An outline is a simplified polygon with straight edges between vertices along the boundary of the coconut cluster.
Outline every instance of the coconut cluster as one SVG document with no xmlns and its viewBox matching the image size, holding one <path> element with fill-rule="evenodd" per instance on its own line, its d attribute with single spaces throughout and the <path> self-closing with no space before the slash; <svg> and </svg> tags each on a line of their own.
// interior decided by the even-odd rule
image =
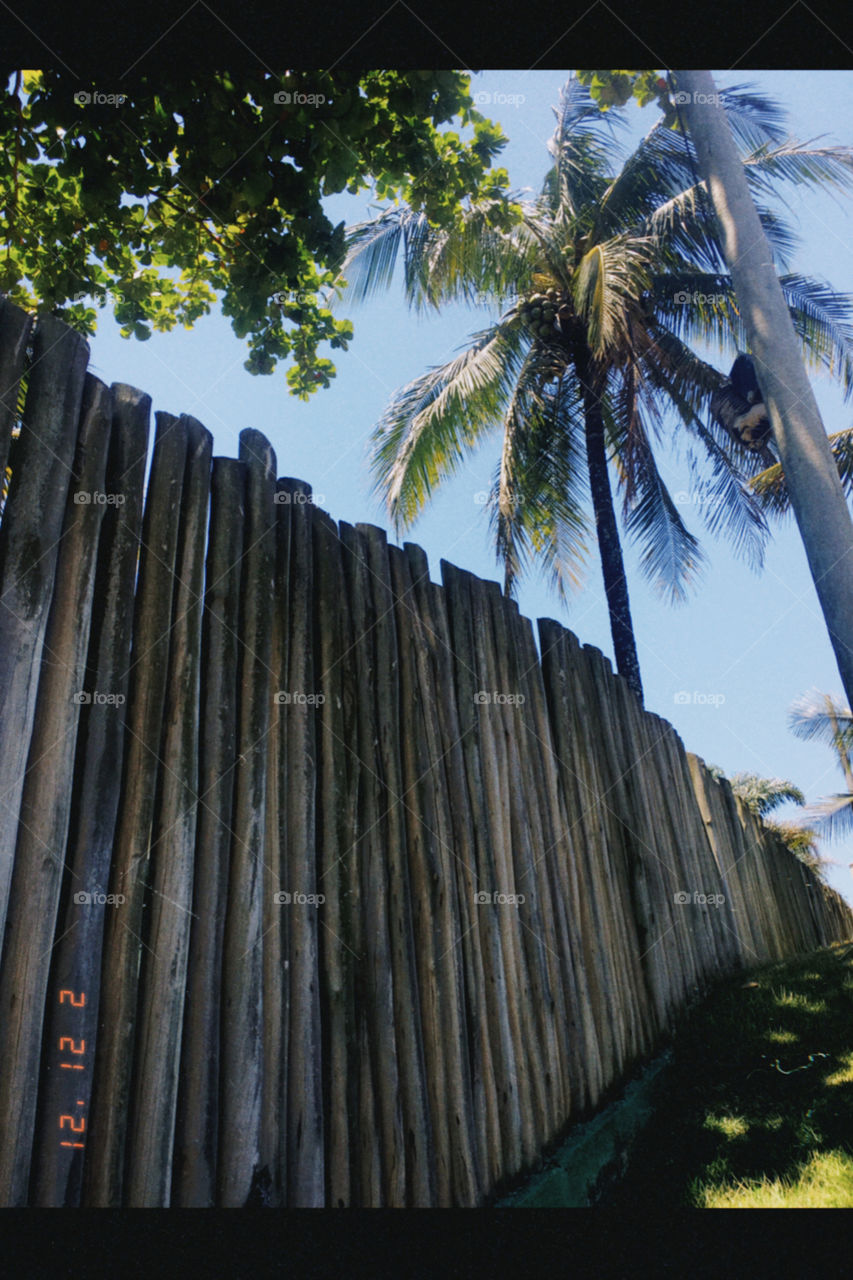
<svg viewBox="0 0 853 1280">
<path fill-rule="evenodd" d="M 520 309 L 523 319 L 534 334 L 541 339 L 546 340 L 554 336 L 555 326 L 560 309 L 566 300 L 553 288 L 544 293 L 535 293 L 523 302 Z"/>
</svg>

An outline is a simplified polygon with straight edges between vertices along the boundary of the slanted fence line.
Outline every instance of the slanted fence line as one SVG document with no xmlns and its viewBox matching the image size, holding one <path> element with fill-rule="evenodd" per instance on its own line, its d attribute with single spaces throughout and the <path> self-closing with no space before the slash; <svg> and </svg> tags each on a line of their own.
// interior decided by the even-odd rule
<svg viewBox="0 0 853 1280">
<path fill-rule="evenodd" d="M 391 547 L 381 528 L 334 522 L 302 481 L 278 477 L 274 449 L 258 430 L 241 432 L 239 459 L 212 457 L 212 436 L 195 418 L 157 412 L 148 488 L 144 489 L 151 399 L 123 383 L 108 387 L 87 372 L 88 346 L 54 317 L 32 320 L 0 299 L 0 461 L 13 472 L 0 523 L 0 1100 L 0 1204 L 55 1206 L 471 1206 L 483 1203 L 652 1052 L 690 997 L 718 976 L 853 937 L 853 912 L 686 750 L 671 725 L 643 708 L 606 659 L 549 618 L 533 626 L 495 586 L 442 561 L 437 584 L 419 546 Z"/>
</svg>

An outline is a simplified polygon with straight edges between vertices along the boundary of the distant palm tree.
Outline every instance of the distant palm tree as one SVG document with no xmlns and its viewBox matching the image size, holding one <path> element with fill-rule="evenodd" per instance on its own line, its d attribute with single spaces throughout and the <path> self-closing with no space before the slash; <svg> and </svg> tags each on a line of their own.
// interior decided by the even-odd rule
<svg viewBox="0 0 853 1280">
<path fill-rule="evenodd" d="M 789 728 L 801 739 L 819 741 L 830 747 L 835 754 L 845 779 L 847 790 L 823 799 L 807 809 L 806 818 L 816 830 L 830 838 L 838 838 L 853 833 L 853 766 L 850 761 L 853 754 L 853 714 L 846 704 L 828 694 L 814 690 L 795 701 L 789 712 Z"/>
<path fill-rule="evenodd" d="M 762 818 L 784 803 L 793 802 L 801 806 L 805 805 L 805 797 L 801 790 L 791 782 L 778 778 L 765 778 L 750 772 L 740 772 L 733 775 L 729 780 L 732 789 L 756 815 Z"/>
<path fill-rule="evenodd" d="M 625 122 L 615 110 L 602 115 L 584 87 L 571 79 L 561 96 L 550 152 L 553 160 L 539 199 L 475 203 L 450 229 L 436 230 L 409 208 L 398 205 L 351 229 L 343 271 L 356 301 L 391 282 L 399 249 L 403 254 L 406 297 L 419 310 L 453 300 L 501 300 L 507 309 L 452 360 L 423 374 L 395 395 L 372 437 L 372 469 L 397 533 L 410 528 L 435 490 L 492 431 L 502 432 L 502 446 L 488 505 L 507 595 L 534 558 L 546 569 L 561 596 L 578 581 L 591 531 L 585 505 L 591 499 L 617 669 L 642 699 L 642 687 L 610 471 L 622 496 L 624 531 L 642 546 L 642 570 L 675 601 L 682 600 L 705 558 L 657 466 L 656 449 L 666 430 L 681 432 L 690 446 L 693 498 L 710 530 L 727 532 L 737 550 L 759 567 L 768 530 L 759 500 L 745 479 L 776 460 L 770 449 L 751 453 L 708 413 L 725 377 L 690 348 L 694 339 L 743 348 L 745 337 L 709 201 L 696 173 L 690 138 L 660 122 L 620 164 L 614 129 Z M 758 201 L 779 180 L 810 184 L 849 183 L 853 166 L 848 148 L 811 146 L 783 139 L 779 108 L 742 88 L 721 94 Z M 848 322 L 848 300 L 797 274 L 781 277 L 793 319 L 812 363 L 831 364 L 849 390 L 853 385 L 853 331 Z M 761 206 L 760 214 L 781 270 L 794 238 L 776 214 Z"/>
<path fill-rule="evenodd" d="M 767 815 L 784 803 L 791 802 L 801 806 L 805 806 L 805 795 L 794 783 L 778 778 L 765 778 L 750 772 L 738 772 L 728 780 L 734 794 L 740 798 L 755 815 L 762 819 L 764 825 L 775 833 L 791 852 L 820 875 L 824 875 L 829 861 L 820 856 L 818 848 L 818 832 L 800 823 L 770 819 Z M 709 766 L 709 772 L 718 780 L 726 777 L 724 771 L 716 766 Z"/>
</svg>

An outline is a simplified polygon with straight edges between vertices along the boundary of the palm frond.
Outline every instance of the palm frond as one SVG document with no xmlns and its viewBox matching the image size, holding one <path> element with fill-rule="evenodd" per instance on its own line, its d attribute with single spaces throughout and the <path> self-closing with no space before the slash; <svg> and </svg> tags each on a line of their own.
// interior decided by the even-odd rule
<svg viewBox="0 0 853 1280">
<path fill-rule="evenodd" d="M 626 126 L 625 117 L 618 112 L 602 113 L 587 88 L 572 76 L 561 91 L 559 105 L 553 109 L 557 124 L 547 147 L 555 163 L 544 180 L 542 195 L 552 214 L 561 208 L 574 217 L 594 204 L 608 184 L 606 175 L 614 150 L 615 131 Z"/>
<path fill-rule="evenodd" d="M 816 147 L 814 141 L 800 142 L 794 139 L 786 139 L 779 145 L 763 144 L 743 159 L 747 180 L 754 195 L 760 192 L 773 195 L 778 194 L 777 184 L 780 179 L 796 186 L 818 186 L 823 190 L 833 187 L 845 189 L 853 185 L 853 149 L 847 146 L 835 145 Z"/>
<path fill-rule="evenodd" d="M 423 279 L 422 262 L 422 250 L 430 227 L 425 214 L 415 212 L 407 206 L 385 209 L 377 217 L 355 225 L 347 230 L 347 251 L 339 271 L 339 280 L 347 280 L 349 287 L 345 300 L 360 303 L 390 286 L 401 247 L 403 251 L 407 292 L 414 287 L 416 279 Z"/>
<path fill-rule="evenodd" d="M 804 814 L 804 820 L 808 822 L 817 834 L 831 840 L 847 838 L 853 833 L 853 794 L 846 792 L 829 796 L 807 807 Z"/>
<path fill-rule="evenodd" d="M 785 122 L 787 115 L 786 109 L 774 100 L 755 91 L 753 84 L 746 83 L 719 90 L 722 105 L 737 145 L 743 150 L 751 151 L 769 142 L 781 142 L 786 136 Z"/>
<path fill-rule="evenodd" d="M 814 869 L 823 868 L 824 862 L 818 854 L 818 839 L 817 832 L 811 828 L 794 822 L 784 822 L 776 820 L 766 820 L 764 825 L 775 834 L 784 845 L 802 861 Z"/>
<path fill-rule="evenodd" d="M 749 484 L 764 510 L 771 515 L 781 516 L 790 513 L 790 499 L 781 463 L 777 463 L 749 479 Z M 849 500 L 853 495 L 853 426 L 829 436 L 828 440 L 832 454 L 835 460 L 843 490 Z"/>
<path fill-rule="evenodd" d="M 849 751 L 853 746 L 853 714 L 843 701 L 814 688 L 794 701 L 789 710 L 788 727 L 799 739 L 818 741 L 836 750 Z"/>
<path fill-rule="evenodd" d="M 741 470 L 734 464 L 727 450 L 722 449 L 705 427 L 699 426 L 697 434 L 706 454 L 701 463 L 694 452 L 689 455 L 690 500 L 697 505 L 707 528 L 712 534 L 726 536 L 736 556 L 742 556 L 755 572 L 763 567 L 765 550 L 770 532 L 759 503 L 751 492 Z"/>
<path fill-rule="evenodd" d="M 850 318 L 853 313 L 853 296 L 834 291 L 828 284 L 797 274 L 787 274 L 779 280 L 789 308 L 794 326 L 803 343 L 805 361 L 814 366 L 824 366 L 832 375 L 840 377 L 846 400 L 853 392 L 853 323 Z"/>
<path fill-rule="evenodd" d="M 347 236 L 347 253 L 338 275 L 338 286 L 346 279 L 350 288 L 341 294 L 345 301 L 359 303 L 390 286 L 401 249 L 403 258 L 405 296 L 413 309 L 438 308 L 442 301 L 482 302 L 486 296 L 502 302 L 532 270 L 539 251 L 538 241 L 525 220 L 523 212 L 533 213 L 533 205 L 518 203 L 518 196 L 480 201 L 460 211 L 452 226 L 432 229 L 425 216 L 404 206 L 385 210 L 375 218 L 351 227 Z M 503 225 L 509 208 L 516 214 L 510 227 Z"/>
<path fill-rule="evenodd" d="M 542 360 L 548 356 L 535 343 L 528 354 L 505 418 L 503 452 L 490 495 L 490 521 L 499 562 L 504 566 L 506 594 L 512 595 L 520 578 L 537 562 L 560 599 L 566 601 L 569 589 L 579 587 L 588 549 L 590 526 L 584 509 L 588 495 L 582 428 L 579 419 L 580 399 L 568 376 L 543 386 Z"/>
<path fill-rule="evenodd" d="M 754 813 L 762 817 L 788 801 L 801 806 L 805 805 L 805 797 L 801 789 L 791 782 L 780 778 L 765 778 L 750 772 L 738 772 L 729 779 L 732 789 Z"/>
<path fill-rule="evenodd" d="M 626 533 L 642 547 L 641 567 L 644 574 L 673 604 L 686 600 L 688 586 L 693 584 L 706 560 L 696 539 L 685 526 L 680 513 L 661 477 L 635 400 L 631 396 L 630 420 L 625 422 L 619 456 L 624 477 L 624 496 L 623 511 Z"/>
<path fill-rule="evenodd" d="M 472 343 L 451 361 L 432 369 L 403 388 L 394 398 L 371 436 L 371 467 L 375 478 L 374 491 L 384 499 L 395 530 L 401 532 L 409 528 L 441 481 L 457 471 L 463 460 L 489 431 L 498 427 L 518 376 L 525 339 L 520 323 L 515 319 L 493 326 L 473 336 Z"/>
<path fill-rule="evenodd" d="M 613 353 L 623 353 L 629 346 L 629 319 L 638 298 L 648 291 L 650 284 L 649 270 L 651 246 L 648 240 L 627 234 L 621 234 L 593 246 L 585 253 L 576 270 L 573 289 L 575 309 L 585 322 L 589 347 L 596 358 L 604 358 Z"/>
</svg>

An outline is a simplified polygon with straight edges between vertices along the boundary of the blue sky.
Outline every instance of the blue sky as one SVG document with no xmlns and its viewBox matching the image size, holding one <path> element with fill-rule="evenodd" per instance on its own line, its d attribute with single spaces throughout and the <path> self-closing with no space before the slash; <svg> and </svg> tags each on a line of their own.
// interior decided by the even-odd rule
<svg viewBox="0 0 853 1280">
<path fill-rule="evenodd" d="M 637 553 L 626 547 L 632 610 L 648 708 L 670 720 L 688 748 L 731 774 L 742 769 L 793 780 L 811 800 L 843 788 L 842 776 L 826 747 L 796 740 L 786 727 L 787 710 L 796 697 L 814 687 L 841 695 L 841 684 L 794 519 L 776 525 L 760 576 L 704 530 L 698 511 L 686 521 L 702 544 L 710 562 L 686 605 L 675 608 L 662 601 L 639 574 Z M 348 352 L 333 352 L 339 376 L 306 405 L 288 396 L 283 373 L 254 378 L 241 367 L 248 350 L 218 313 L 201 320 L 193 330 L 154 335 L 147 343 L 123 339 L 106 311 L 90 344 L 92 368 L 105 381 L 130 382 L 152 395 L 154 409 L 194 414 L 214 433 L 214 453 L 236 457 L 240 429 L 251 426 L 265 433 L 276 450 L 279 474 L 307 480 L 332 518 L 388 525 L 381 506 L 372 495 L 367 460 L 367 439 L 393 392 L 432 365 L 443 363 L 490 314 L 458 305 L 430 318 L 409 314 L 398 288 L 350 312 L 357 332 Z M 546 147 L 565 70 L 480 72 L 471 83 L 484 114 L 500 122 L 510 141 L 501 158 L 513 187 L 538 189 L 548 164 Z M 501 579 L 488 538 L 487 517 L 476 496 L 489 487 L 501 443 L 495 434 L 441 493 L 407 537 L 427 550 L 434 579 L 442 557 L 485 578 Z M 800 139 L 852 143 L 853 73 L 844 71 L 760 71 L 714 72 L 719 87 L 749 82 L 787 107 L 789 131 Z M 802 240 L 792 268 L 827 281 L 837 290 L 853 293 L 853 197 L 803 194 L 790 189 L 785 213 Z M 519 606 L 528 617 L 552 616 L 613 659 L 599 564 L 590 556 L 583 588 L 564 606 L 536 579 L 521 584 Z M 851 425 L 853 410 L 827 378 L 814 378 L 815 392 L 829 432 Z M 841 865 L 829 869 L 828 881 L 853 901 L 852 842 L 823 846 Z M 328 200 L 329 217 L 350 223 L 365 217 L 366 199 L 342 195 Z M 631 107 L 625 146 L 641 136 L 656 119 L 656 107 Z M 686 464 L 660 455 L 659 461 L 672 492 L 689 491 Z M 732 354 L 715 352 L 708 357 L 727 370 Z"/>
</svg>

